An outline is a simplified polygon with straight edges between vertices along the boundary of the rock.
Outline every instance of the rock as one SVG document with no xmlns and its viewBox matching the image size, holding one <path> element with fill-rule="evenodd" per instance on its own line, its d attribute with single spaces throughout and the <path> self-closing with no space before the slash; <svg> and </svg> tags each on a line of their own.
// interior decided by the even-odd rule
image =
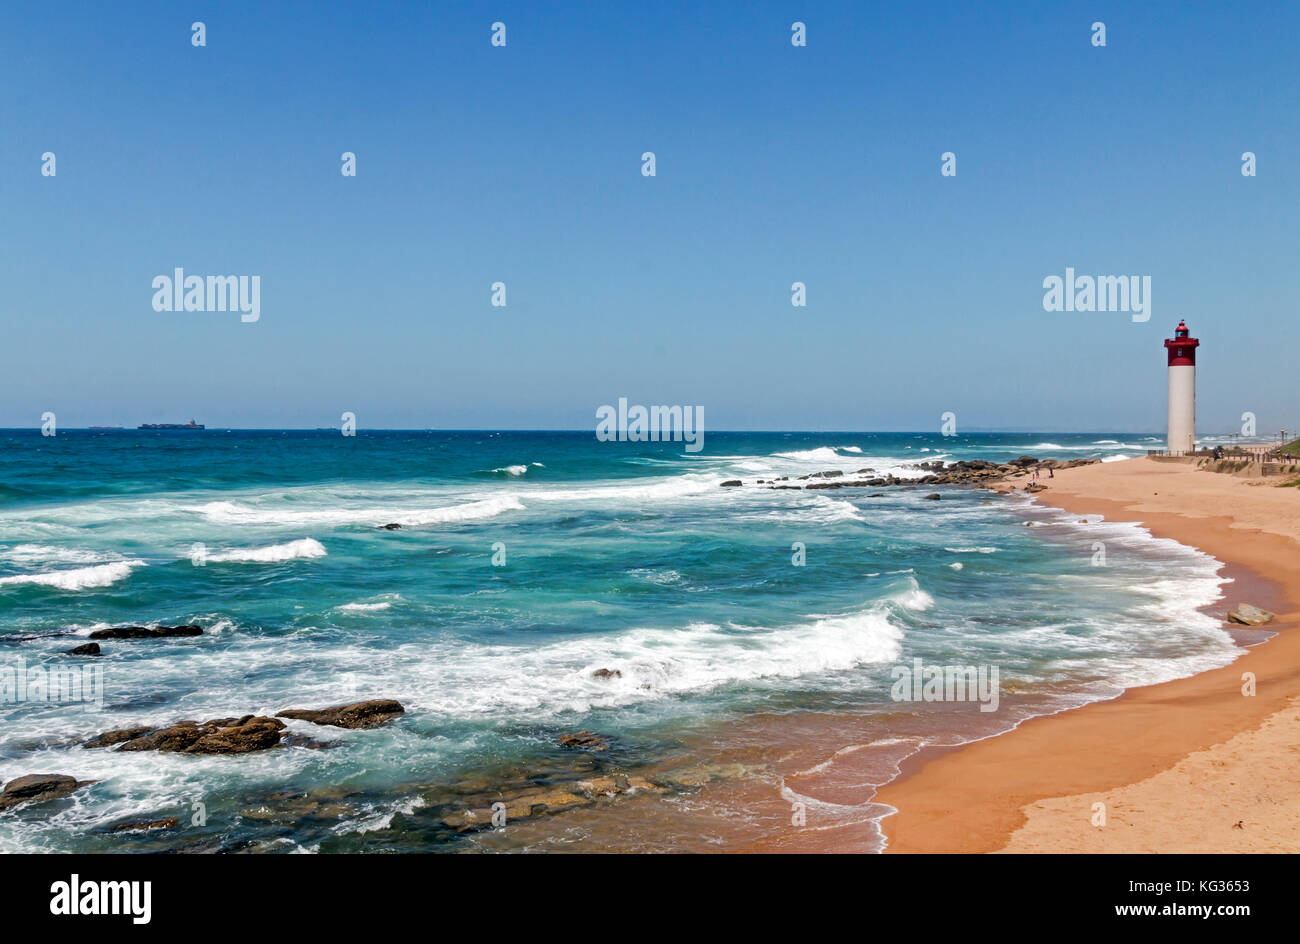
<svg viewBox="0 0 1300 944">
<path fill-rule="evenodd" d="M 284 724 L 276 719 L 262 716 L 246 715 L 240 718 L 215 719 L 202 723 L 186 720 L 164 728 L 137 727 L 106 732 L 86 743 L 86 748 L 99 748 L 120 744 L 120 751 L 147 751 L 152 750 L 193 754 L 238 754 L 271 748 L 279 745 Z"/>
<path fill-rule="evenodd" d="M 721 487 L 738 487 L 743 485 L 742 480 L 729 480 L 720 483 Z"/>
<path fill-rule="evenodd" d="M 1020 456 L 1022 457 L 1010 461 L 1007 465 L 1023 468 L 1037 464 L 1038 460 L 1033 457 L 1027 456 Z"/>
<path fill-rule="evenodd" d="M 1275 614 L 1247 603 L 1243 603 L 1238 605 L 1228 613 L 1228 620 L 1242 625 L 1255 626 L 1267 624 L 1275 618 Z"/>
<path fill-rule="evenodd" d="M 157 638 L 182 637 L 192 637 L 204 634 L 202 628 L 196 625 L 181 625 L 172 627 L 160 626 L 155 629 L 153 635 Z"/>
<path fill-rule="evenodd" d="M 1038 483 L 1032 483 L 1025 486 L 1024 491 L 1028 493 L 1035 493 L 1047 490 L 1048 486 Z"/>
<path fill-rule="evenodd" d="M 79 782 L 71 776 L 55 774 L 33 774 L 19 777 L 9 781 L 0 794 L 0 812 L 24 803 L 37 802 L 63 797 L 68 795 L 78 788 L 94 781 Z"/>
<path fill-rule="evenodd" d="M 924 497 L 925 500 L 940 500 L 942 496 L 938 493 L 932 493 L 925 496 Z"/>
<path fill-rule="evenodd" d="M 397 530 L 402 528 L 402 525 L 398 523 L 389 523 L 381 526 L 382 529 L 387 530 Z"/>
<path fill-rule="evenodd" d="M 93 631 L 88 636 L 92 639 L 126 639 L 149 638 L 189 637 L 202 635 L 203 631 L 198 625 L 183 625 L 174 627 L 162 626 L 150 628 L 136 626 L 112 628 Z"/>
<path fill-rule="evenodd" d="M 89 643 L 67 650 L 67 654 L 90 656 L 97 656 L 102 655 L 101 649 L 98 643 Z"/>
<path fill-rule="evenodd" d="M 157 829 L 168 829 L 173 828 L 179 824 L 179 818 L 169 817 L 153 821 L 127 822 L 121 823 L 108 827 L 109 832 L 147 831 Z"/>
<path fill-rule="evenodd" d="M 115 730 L 100 734 L 83 745 L 88 749 L 107 747 L 137 738 L 153 730 L 148 726 L 142 726 Z"/>
<path fill-rule="evenodd" d="M 307 721 L 312 723 L 354 729 L 375 727 L 404 713 L 405 709 L 400 702 L 390 699 L 378 699 L 316 710 L 292 709 L 277 713 L 277 717 Z"/>
<path fill-rule="evenodd" d="M 621 678 L 622 674 L 620 670 L 614 669 L 602 668 L 592 672 L 592 677 L 599 679 Z"/>
<path fill-rule="evenodd" d="M 582 748 L 597 751 L 609 750 L 609 742 L 604 738 L 593 732 L 583 730 L 575 733 L 563 735 L 558 738 L 558 742 L 561 746 Z"/>
<path fill-rule="evenodd" d="M 868 495 L 867 497 L 869 498 L 884 497 L 884 493 L 876 492 Z"/>
<path fill-rule="evenodd" d="M 314 750 L 327 749 L 340 746 L 345 742 L 339 741 L 319 741 L 305 735 L 295 734 L 285 734 L 281 736 L 280 745 L 288 747 L 301 747 Z"/>
</svg>

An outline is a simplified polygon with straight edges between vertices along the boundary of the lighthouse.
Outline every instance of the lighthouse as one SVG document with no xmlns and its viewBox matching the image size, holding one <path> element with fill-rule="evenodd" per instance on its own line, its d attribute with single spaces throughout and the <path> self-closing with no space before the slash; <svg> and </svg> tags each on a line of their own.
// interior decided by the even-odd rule
<svg viewBox="0 0 1300 944">
<path fill-rule="evenodd" d="M 1186 323 L 1180 320 L 1174 338 L 1163 341 L 1168 354 L 1168 420 L 1167 447 L 1169 455 L 1188 455 L 1195 451 L 1195 354 L 1200 340 L 1190 337 Z"/>
</svg>

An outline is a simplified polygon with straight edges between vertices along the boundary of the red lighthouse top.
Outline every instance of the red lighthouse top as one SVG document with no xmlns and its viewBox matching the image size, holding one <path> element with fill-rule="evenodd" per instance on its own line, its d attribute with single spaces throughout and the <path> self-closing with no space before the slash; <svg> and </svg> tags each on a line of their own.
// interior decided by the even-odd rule
<svg viewBox="0 0 1300 944">
<path fill-rule="evenodd" d="M 1178 366 L 1195 366 L 1195 351 L 1199 344 L 1199 340 L 1189 337 L 1189 330 L 1181 319 L 1173 339 L 1165 339 L 1164 344 L 1168 351 L 1168 363 L 1169 367 Z"/>
</svg>

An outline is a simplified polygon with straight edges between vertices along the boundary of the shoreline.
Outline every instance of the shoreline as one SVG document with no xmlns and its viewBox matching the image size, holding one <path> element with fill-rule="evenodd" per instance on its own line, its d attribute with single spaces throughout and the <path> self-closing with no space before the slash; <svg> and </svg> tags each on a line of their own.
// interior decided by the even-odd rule
<svg viewBox="0 0 1300 944">
<path fill-rule="evenodd" d="M 1277 845 L 1247 828 L 1246 820 L 1209 821 L 1198 813 L 1214 805 L 1193 787 L 1180 791 L 1166 783 L 1143 803 L 1149 808 L 1121 815 L 1113 803 L 1112 824 L 1123 828 L 1099 829 L 1091 823 L 1092 806 L 1104 794 L 1132 789 L 1236 738 L 1248 738 L 1288 710 L 1300 689 L 1300 633 L 1295 633 L 1300 586 L 1300 510 L 1294 492 L 1176 464 L 1136 459 L 1058 472 L 1036 501 L 1081 516 L 1103 515 L 1108 521 L 1137 521 L 1154 535 L 1197 548 L 1226 565 L 1223 610 L 1238 602 L 1255 602 L 1280 614 L 1266 629 L 1275 635 L 1254 645 L 1242 640 L 1242 653 L 1229 665 L 1173 681 L 1129 689 L 1116 698 L 1033 718 L 1002 734 L 955 748 L 918 752 L 873 799 L 896 810 L 881 821 L 889 852 L 1102 851 L 1185 851 L 1211 843 L 1206 851 L 1263 850 Z M 1248 761 L 1206 757 L 1204 765 L 1238 768 L 1238 780 L 1250 780 Z M 1242 696 L 1242 673 L 1256 673 L 1256 696 Z M 1199 507 L 1228 514 L 1198 514 Z"/>
</svg>

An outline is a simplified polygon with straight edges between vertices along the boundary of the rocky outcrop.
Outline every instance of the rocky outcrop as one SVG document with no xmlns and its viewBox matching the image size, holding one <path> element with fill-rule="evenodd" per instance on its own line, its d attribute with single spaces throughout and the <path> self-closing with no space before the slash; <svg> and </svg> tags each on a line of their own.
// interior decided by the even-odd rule
<svg viewBox="0 0 1300 944">
<path fill-rule="evenodd" d="M 609 742 L 603 737 L 593 732 L 583 730 L 575 733 L 562 735 L 558 738 L 558 743 L 562 746 L 579 748 L 596 751 L 608 750 L 610 746 Z"/>
<path fill-rule="evenodd" d="M 89 656 L 97 656 L 102 655 L 101 649 L 98 643 L 89 643 L 67 650 L 67 654 Z"/>
<path fill-rule="evenodd" d="M 924 497 L 925 500 L 941 500 L 942 496 L 938 493 L 932 493 L 925 496 Z"/>
<path fill-rule="evenodd" d="M 1275 614 L 1248 603 L 1240 603 L 1227 614 L 1228 620 L 1241 625 L 1256 626 L 1267 624 L 1275 618 Z"/>
<path fill-rule="evenodd" d="M 198 625 L 182 625 L 178 626 L 160 626 L 153 628 L 135 626 L 111 628 L 93 631 L 89 635 L 89 639 L 131 639 L 154 638 L 189 637 L 202 635 L 203 631 Z"/>
<path fill-rule="evenodd" d="M 156 751 L 192 754 L 239 754 L 272 748 L 280 744 L 284 723 L 276 719 L 262 716 L 246 715 L 239 718 L 214 719 L 203 723 L 187 720 L 163 728 L 135 727 L 105 732 L 85 744 L 85 748 L 100 748 L 118 745 L 120 751 Z"/>
<path fill-rule="evenodd" d="M 57 774 L 33 774 L 19 777 L 9 781 L 0 792 L 0 812 L 27 803 L 40 802 L 69 795 L 77 789 L 95 781 L 77 781 L 74 777 Z"/>
<path fill-rule="evenodd" d="M 402 525 L 399 523 L 389 523 L 381 526 L 380 527 L 385 530 L 397 530 L 402 528 Z"/>
<path fill-rule="evenodd" d="M 784 479 L 771 480 L 766 487 L 772 489 L 789 489 L 796 488 L 813 489 L 897 487 L 901 490 L 913 488 L 919 485 L 948 485 L 972 487 L 989 487 L 1004 480 L 1028 475 L 1031 466 L 1043 469 L 1065 469 L 1096 463 L 1097 459 L 1079 459 L 1062 462 L 1055 460 L 1039 460 L 1032 457 L 1024 456 L 1002 465 L 985 460 L 965 460 L 946 464 L 941 460 L 917 463 L 911 467 L 929 473 L 916 478 L 902 478 L 889 474 L 868 479 L 849 478 L 834 470 L 801 476 L 799 481 L 806 481 L 805 486 L 776 484 Z M 872 471 L 864 468 L 859 474 Z"/>
<path fill-rule="evenodd" d="M 390 699 L 377 699 L 316 710 L 292 709 L 278 712 L 276 717 L 306 721 L 317 724 L 354 729 L 375 727 L 405 713 L 404 707 L 400 702 Z"/>
<path fill-rule="evenodd" d="M 721 487 L 739 487 L 743 485 L 742 480 L 728 480 L 720 483 Z"/>
</svg>

